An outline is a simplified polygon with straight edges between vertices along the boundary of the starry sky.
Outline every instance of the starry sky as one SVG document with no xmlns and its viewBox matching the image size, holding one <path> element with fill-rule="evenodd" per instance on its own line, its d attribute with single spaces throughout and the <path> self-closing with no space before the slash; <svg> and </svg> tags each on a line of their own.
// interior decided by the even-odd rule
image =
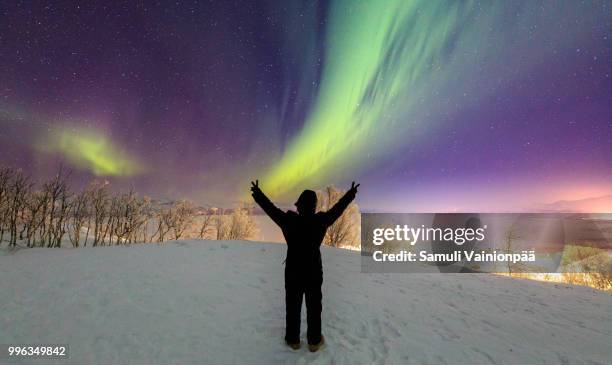
<svg viewBox="0 0 612 365">
<path fill-rule="evenodd" d="M 143 4 L 128 2 L 1 2 L 0 7 L 0 164 L 21 168 L 36 179 L 47 179 L 61 163 L 70 167 L 74 186 L 81 187 L 93 178 L 109 180 L 116 189 L 134 188 L 143 194 L 166 199 L 188 198 L 203 204 L 230 205 L 247 197 L 249 181 L 258 177 L 263 190 L 280 203 L 291 203 L 302 189 L 349 185 L 353 179 L 362 183 L 358 203 L 367 211 L 506 211 L 531 209 L 537 204 L 612 194 L 612 15 L 607 1 L 496 1 L 279 1 L 147 2 Z"/>
</svg>

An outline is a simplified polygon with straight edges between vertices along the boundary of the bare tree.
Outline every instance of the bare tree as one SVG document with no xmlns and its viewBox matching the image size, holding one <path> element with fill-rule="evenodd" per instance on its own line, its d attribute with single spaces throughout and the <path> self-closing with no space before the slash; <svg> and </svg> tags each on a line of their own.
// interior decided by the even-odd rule
<svg viewBox="0 0 612 365">
<path fill-rule="evenodd" d="M 87 219 L 89 216 L 89 196 L 86 190 L 74 197 L 70 205 L 69 214 L 70 222 L 68 230 L 68 235 L 73 247 L 79 247 L 81 242 L 82 230 L 86 224 Z M 85 240 L 88 239 L 86 235 Z"/>
<path fill-rule="evenodd" d="M 116 196 L 112 196 L 110 199 L 110 203 L 109 208 L 107 219 L 103 235 L 102 244 L 104 245 L 105 240 L 104 238 L 108 235 L 108 240 L 106 243 L 111 246 L 115 237 L 116 237 L 117 227 L 120 223 L 120 207 L 121 203 L 120 201 L 120 197 Z M 114 241 L 117 243 L 119 241 Z"/>
<path fill-rule="evenodd" d="M 171 221 L 171 226 L 174 240 L 177 240 L 181 238 L 185 232 L 192 224 L 194 220 L 195 208 L 192 203 L 186 200 L 182 200 L 174 204 L 173 211 Z"/>
<path fill-rule="evenodd" d="M 29 195 L 25 205 L 25 210 L 26 212 L 24 222 L 23 221 L 26 234 L 27 243 L 27 247 L 34 247 L 36 244 L 36 234 L 44 224 L 46 219 L 45 212 L 45 208 L 48 203 L 46 194 L 41 191 L 37 191 L 30 194 Z"/>
<path fill-rule="evenodd" d="M 117 197 L 114 197 L 112 207 L 113 207 L 111 216 L 113 217 L 114 221 L 112 226 L 111 235 L 115 237 L 115 244 L 118 245 L 122 243 L 126 243 L 130 232 L 130 219 L 132 215 L 132 211 L 134 204 L 133 200 L 136 199 L 132 190 L 127 193 Z"/>
<path fill-rule="evenodd" d="M 215 213 L 215 219 L 214 223 L 216 232 L 216 240 L 223 240 L 228 238 L 224 238 L 229 234 L 227 233 L 228 229 L 228 220 L 225 216 L 224 213 L 224 209 L 217 209 Z"/>
<path fill-rule="evenodd" d="M 504 239 L 503 248 L 506 254 L 512 254 L 517 251 L 516 242 L 520 237 L 517 233 L 514 227 L 510 227 L 504 234 Z M 525 263 L 517 262 L 513 263 L 512 260 L 508 260 L 507 265 L 508 275 L 511 276 L 516 273 L 525 272 L 526 268 Z"/>
<path fill-rule="evenodd" d="M 217 240 L 242 240 L 252 238 L 255 234 L 257 230 L 256 224 L 252 216 L 252 209 L 244 206 L 239 206 L 234 209 L 230 215 L 217 214 L 216 218 Z"/>
<path fill-rule="evenodd" d="M 214 220 L 215 215 L 207 213 L 203 215 L 202 223 L 201 223 L 199 231 L 198 238 L 203 239 L 207 237 L 213 230 Z"/>
<path fill-rule="evenodd" d="M 344 246 L 354 246 L 358 244 L 359 240 L 359 209 L 356 203 L 352 202 L 332 226 L 329 227 L 323 240 L 323 244 L 335 247 Z M 318 197 L 317 202 L 317 211 L 326 211 L 332 208 L 340 199 L 344 195 L 345 191 L 339 189 L 333 186 L 329 186 L 322 192 L 317 192 Z"/>
<path fill-rule="evenodd" d="M 148 200 L 140 198 L 137 195 L 134 191 L 130 191 L 130 192 L 121 196 L 118 200 L 118 212 L 115 233 L 117 240 L 117 244 L 122 243 L 133 243 L 137 241 L 137 234 L 148 219 L 147 210 Z"/>
<path fill-rule="evenodd" d="M 100 182 L 94 181 L 88 186 L 87 191 L 90 203 L 91 214 L 89 215 L 88 228 L 91 227 L 93 218 L 93 241 L 92 245 L 96 246 L 104 243 L 104 226 L 108 216 L 109 203 L 108 190 L 108 182 Z"/>
<path fill-rule="evenodd" d="M 171 230 L 173 223 L 173 213 L 172 208 L 161 208 L 157 214 L 156 221 L 157 219 L 157 229 L 153 236 L 157 236 L 157 242 L 163 242 L 167 234 Z"/>
<path fill-rule="evenodd" d="M 9 197 L 10 193 L 10 186 L 15 172 L 12 168 L 8 167 L 1 167 L 0 170 L 0 244 L 3 240 L 5 232 L 9 229 L 9 210 L 11 198 Z"/>
<path fill-rule="evenodd" d="M 59 170 L 55 177 L 43 185 L 43 190 L 48 197 L 48 219 L 47 242 L 47 247 L 61 247 L 62 240 L 67 230 L 67 221 L 70 205 L 70 194 L 67 183 L 70 172 L 66 173 L 60 165 Z"/>
<path fill-rule="evenodd" d="M 25 175 L 21 170 L 17 170 L 8 184 L 8 223 L 10 235 L 9 246 L 15 246 L 18 238 L 18 229 L 21 216 L 23 213 L 23 209 L 26 203 L 29 192 L 33 184 L 31 182 L 28 176 Z"/>
<path fill-rule="evenodd" d="M 147 196 L 142 198 L 142 205 L 140 209 L 141 219 L 142 223 L 139 228 L 134 234 L 135 238 L 139 236 L 142 237 L 142 242 L 147 243 L 148 241 L 147 236 L 149 228 L 149 223 L 153 217 L 153 212 L 151 202 L 151 198 Z"/>
</svg>

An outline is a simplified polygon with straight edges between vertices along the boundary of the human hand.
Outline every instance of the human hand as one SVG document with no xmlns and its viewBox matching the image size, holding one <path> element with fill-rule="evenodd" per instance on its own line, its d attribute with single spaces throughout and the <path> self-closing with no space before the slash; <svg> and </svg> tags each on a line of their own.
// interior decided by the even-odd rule
<svg viewBox="0 0 612 365">
<path fill-rule="evenodd" d="M 361 185 L 359 184 L 355 185 L 355 182 L 353 181 L 350 190 L 349 188 L 349 192 L 354 193 L 352 194 L 356 194 L 358 192 L 357 188 Z"/>
<path fill-rule="evenodd" d="M 251 181 L 251 189 L 252 193 L 256 193 L 261 192 L 261 188 L 260 190 L 258 183 L 258 180 L 255 180 L 255 182 Z"/>
</svg>

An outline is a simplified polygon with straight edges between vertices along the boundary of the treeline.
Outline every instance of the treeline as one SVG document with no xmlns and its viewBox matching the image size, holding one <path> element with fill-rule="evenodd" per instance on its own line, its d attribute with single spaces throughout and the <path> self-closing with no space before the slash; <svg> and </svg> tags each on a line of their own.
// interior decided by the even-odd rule
<svg viewBox="0 0 612 365">
<path fill-rule="evenodd" d="M 257 228 L 252 216 L 252 209 L 248 207 L 238 207 L 227 214 L 222 210 L 216 210 L 212 213 L 199 211 L 193 203 L 184 200 L 165 205 L 155 205 L 149 197 L 139 195 L 132 190 L 122 193 L 112 193 L 108 182 L 93 181 L 80 192 L 73 192 L 68 184 L 70 173 L 61 167 L 53 178 L 39 185 L 21 170 L 0 166 L 0 243 L 7 241 L 10 246 L 22 245 L 26 247 L 60 247 L 67 238 L 73 247 L 115 245 L 138 243 L 161 242 L 188 238 L 235 239 L 248 239 L 254 236 Z"/>
</svg>

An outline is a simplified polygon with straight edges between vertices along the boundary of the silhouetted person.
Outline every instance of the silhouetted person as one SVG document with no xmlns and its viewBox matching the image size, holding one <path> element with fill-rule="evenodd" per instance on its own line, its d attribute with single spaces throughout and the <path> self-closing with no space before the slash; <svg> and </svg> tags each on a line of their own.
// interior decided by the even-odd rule
<svg viewBox="0 0 612 365">
<path fill-rule="evenodd" d="M 295 204 L 297 208 L 297 213 L 291 210 L 284 212 L 273 204 L 260 189 L 257 180 L 252 183 L 251 189 L 254 200 L 281 229 L 287 243 L 287 254 L 285 270 L 286 308 L 286 330 L 285 341 L 292 349 L 300 349 L 300 320 L 302 301 L 304 294 L 306 298 L 307 318 L 307 335 L 310 351 L 317 351 L 324 341 L 321 331 L 322 294 L 321 289 L 323 278 L 321 255 L 319 249 L 327 230 L 341 215 L 355 197 L 359 184 L 352 183 L 350 190 L 328 211 L 315 213 L 317 202 L 317 194 L 311 190 L 304 190 Z"/>
</svg>

